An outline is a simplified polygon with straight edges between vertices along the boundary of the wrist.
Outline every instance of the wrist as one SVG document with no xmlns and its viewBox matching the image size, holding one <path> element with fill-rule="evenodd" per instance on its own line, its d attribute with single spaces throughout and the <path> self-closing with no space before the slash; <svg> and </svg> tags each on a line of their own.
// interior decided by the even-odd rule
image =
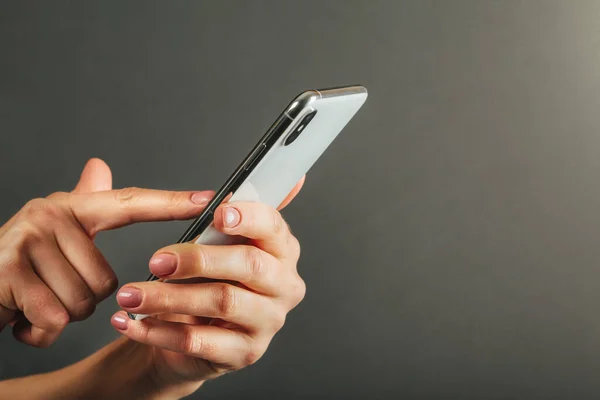
<svg viewBox="0 0 600 400">
<path fill-rule="evenodd" d="M 132 399 L 162 400 L 179 399 L 192 393 L 200 387 L 202 383 L 174 383 L 161 378 L 157 372 L 155 364 L 153 348 L 121 337 L 87 358 L 78 363 L 57 372 L 69 377 L 76 386 L 75 393 L 79 394 L 84 393 L 86 399 Z"/>
<path fill-rule="evenodd" d="M 122 337 L 109 344 L 90 356 L 70 366 L 54 372 L 63 387 L 70 391 L 63 394 L 65 398 L 70 398 L 76 394 L 91 399 L 114 398 L 118 399 L 123 398 L 135 399 L 140 398 L 151 398 L 147 395 L 158 390 L 152 387 L 152 380 L 148 378 L 148 370 L 151 364 L 151 353 L 143 349 L 141 345 Z"/>
<path fill-rule="evenodd" d="M 153 400 L 164 400 L 179 399 L 192 393 L 200 387 L 203 382 L 181 382 L 174 379 L 166 379 L 165 374 L 161 374 L 156 364 L 154 348 L 131 340 L 125 337 L 121 337 L 90 357 L 92 368 L 92 376 L 98 376 L 95 393 L 101 393 L 97 398 L 119 398 Z"/>
</svg>

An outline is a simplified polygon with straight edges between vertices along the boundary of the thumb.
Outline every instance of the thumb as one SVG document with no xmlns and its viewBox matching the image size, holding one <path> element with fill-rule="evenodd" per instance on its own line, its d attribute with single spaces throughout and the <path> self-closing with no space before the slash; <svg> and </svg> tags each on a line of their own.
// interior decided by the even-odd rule
<svg viewBox="0 0 600 400">
<path fill-rule="evenodd" d="M 91 158 L 86 164 L 81 174 L 80 179 L 73 192 L 76 193 L 85 193 L 109 190 L 112 190 L 112 174 L 108 165 L 102 160 L 98 158 Z"/>
</svg>

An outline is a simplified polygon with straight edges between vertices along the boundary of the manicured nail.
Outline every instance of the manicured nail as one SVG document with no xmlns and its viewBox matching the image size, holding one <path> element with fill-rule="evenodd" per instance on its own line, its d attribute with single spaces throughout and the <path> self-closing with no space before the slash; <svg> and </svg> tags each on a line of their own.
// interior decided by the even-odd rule
<svg viewBox="0 0 600 400">
<path fill-rule="evenodd" d="M 137 307 L 141 304 L 142 300 L 142 293 L 139 289 L 132 287 L 123 287 L 117 295 L 117 300 L 119 304 L 123 307 L 128 308 L 133 308 Z"/>
<path fill-rule="evenodd" d="M 161 253 L 156 255 L 152 257 L 149 263 L 150 271 L 155 275 L 161 277 L 170 275 L 176 271 L 177 265 L 177 256 L 172 254 L 165 253 Z"/>
<path fill-rule="evenodd" d="M 120 330 L 126 330 L 127 328 L 128 322 L 128 318 L 122 316 L 121 313 L 118 313 L 113 316 L 111 320 L 112 325 L 116 328 Z"/>
<path fill-rule="evenodd" d="M 239 224 L 241 217 L 239 211 L 233 207 L 224 207 L 223 212 L 223 220 L 224 226 L 228 228 L 232 228 Z"/>
<path fill-rule="evenodd" d="M 191 199 L 191 200 L 194 204 L 201 205 L 207 204 L 211 199 L 212 198 L 205 193 L 201 192 L 199 192 L 192 194 Z"/>
</svg>

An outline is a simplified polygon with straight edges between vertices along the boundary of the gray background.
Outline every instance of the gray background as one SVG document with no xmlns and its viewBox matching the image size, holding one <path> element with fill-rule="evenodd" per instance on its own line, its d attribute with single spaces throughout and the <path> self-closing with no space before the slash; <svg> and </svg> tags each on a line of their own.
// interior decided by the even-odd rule
<svg viewBox="0 0 600 400">
<path fill-rule="evenodd" d="M 308 285 L 307 296 L 259 364 L 206 385 L 197 398 L 395 398 L 578 399 L 600 397 L 600 188 L 600 2 L 532 1 L 368 1 L 62 2 L 3 2 L 0 12 L 0 218 L 6 221 L 27 199 L 72 188 L 85 161 L 92 156 L 103 157 L 113 169 L 115 185 L 175 189 L 216 189 L 294 94 L 308 88 L 359 83 L 369 88 L 370 100 L 310 173 L 304 191 L 285 214 L 304 247 L 299 268 Z M 108 319 L 117 308 L 113 296 L 87 321 L 69 326 L 59 342 L 44 351 L 15 343 L 7 329 L 0 336 L 0 378 L 56 369 L 88 355 L 117 336 Z M 187 222 L 145 224 L 99 235 L 98 243 L 124 283 L 145 278 L 148 258 L 155 249 L 177 239 Z"/>
</svg>

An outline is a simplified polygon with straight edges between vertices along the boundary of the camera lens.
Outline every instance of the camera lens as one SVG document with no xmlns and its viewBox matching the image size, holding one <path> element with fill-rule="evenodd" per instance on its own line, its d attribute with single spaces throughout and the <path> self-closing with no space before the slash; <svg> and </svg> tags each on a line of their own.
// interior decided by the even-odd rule
<svg viewBox="0 0 600 400">
<path fill-rule="evenodd" d="M 289 145 L 295 141 L 305 128 L 310 122 L 313 119 L 317 112 L 316 109 L 305 116 L 292 132 L 292 133 L 289 134 L 284 143 L 285 146 Z"/>
</svg>

